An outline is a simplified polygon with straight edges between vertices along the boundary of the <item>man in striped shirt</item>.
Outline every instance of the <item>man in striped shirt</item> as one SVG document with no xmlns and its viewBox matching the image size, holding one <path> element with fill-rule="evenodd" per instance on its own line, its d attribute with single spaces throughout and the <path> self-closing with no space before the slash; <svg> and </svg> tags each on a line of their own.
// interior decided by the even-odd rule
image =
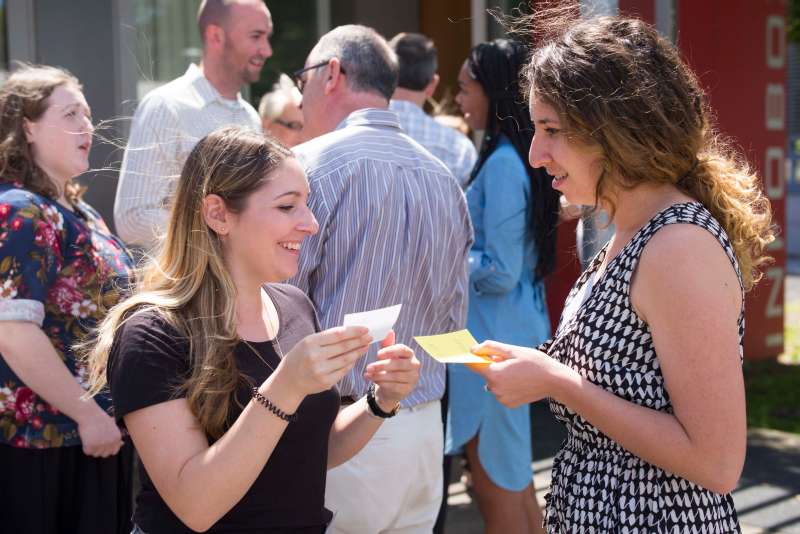
<svg viewBox="0 0 800 534">
<path fill-rule="evenodd" d="M 403 303 L 395 329 L 398 341 L 413 347 L 422 364 L 419 383 L 395 417 L 387 419 L 363 450 L 346 463 L 328 471 L 326 505 L 337 513 L 329 533 L 393 532 L 431 532 L 442 497 L 442 472 L 443 436 L 439 401 L 444 391 L 445 367 L 429 357 L 413 342 L 413 336 L 443 333 L 463 328 L 466 319 L 467 279 L 466 262 L 473 235 L 465 200 L 457 181 L 442 163 L 400 130 L 397 115 L 387 108 L 397 82 L 397 60 L 385 40 L 370 28 L 354 25 L 338 27 L 321 38 L 298 75 L 305 127 L 314 139 L 294 149 L 308 174 L 311 192 L 309 202 L 321 228 L 318 234 L 304 241 L 297 276 L 291 281 L 309 294 L 317 308 L 322 328 L 341 325 L 345 314 Z M 345 400 L 363 398 L 369 385 L 363 375 L 366 364 L 376 359 L 375 345 L 338 386 Z"/>
<path fill-rule="evenodd" d="M 423 107 L 426 101 L 432 97 L 439 83 L 439 77 L 437 73 L 437 50 L 432 40 L 422 34 L 410 33 L 399 33 L 389 43 L 398 57 L 399 73 L 398 86 L 390 103 L 389 109 L 397 113 L 403 130 L 411 137 L 427 149 L 444 163 L 464 188 L 468 182 L 477 158 L 477 152 L 473 143 L 468 137 L 456 130 L 438 122 L 424 112 Z"/>
<path fill-rule="evenodd" d="M 272 54 L 269 38 L 272 32 L 272 21 L 270 13 L 262 0 L 203 0 L 198 11 L 198 25 L 203 43 L 203 55 L 200 65 L 191 64 L 184 75 L 148 93 L 142 100 L 135 113 L 121 168 L 114 208 L 114 216 L 117 234 L 127 243 L 150 251 L 165 230 L 169 214 L 169 204 L 178 177 L 189 153 L 200 139 L 217 128 L 235 124 L 261 131 L 261 123 L 258 112 L 238 93 L 244 84 L 258 81 L 264 63 Z"/>
</svg>

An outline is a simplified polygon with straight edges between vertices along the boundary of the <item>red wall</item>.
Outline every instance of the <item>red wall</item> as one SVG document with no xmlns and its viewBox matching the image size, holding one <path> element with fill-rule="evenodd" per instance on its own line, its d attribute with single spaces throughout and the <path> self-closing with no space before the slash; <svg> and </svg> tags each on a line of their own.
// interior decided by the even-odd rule
<svg viewBox="0 0 800 534">
<path fill-rule="evenodd" d="M 562 222 L 558 228 L 556 252 L 556 264 L 554 270 L 545 280 L 548 311 L 552 330 L 554 334 L 559 321 L 565 300 L 572 286 L 580 274 L 581 268 L 577 255 L 576 236 L 577 219 L 570 221 Z"/>
<path fill-rule="evenodd" d="M 652 24 L 655 23 L 655 2 L 658 0 L 619 0 L 619 9 L 621 14 L 628 16 L 635 16 Z"/>
<path fill-rule="evenodd" d="M 709 95 L 711 106 L 716 112 L 719 129 L 733 140 L 757 170 L 774 210 L 776 223 L 782 228 L 785 224 L 785 185 L 786 109 L 784 97 L 786 93 L 786 0 L 678 0 L 678 44 Z M 776 261 L 764 270 L 765 278 L 746 299 L 745 357 L 756 359 L 776 356 L 783 351 L 783 286 L 786 259 L 785 242 L 779 238 L 769 252 Z M 638 13 L 651 22 L 654 16 L 654 0 L 619 0 L 622 14 Z"/>
</svg>

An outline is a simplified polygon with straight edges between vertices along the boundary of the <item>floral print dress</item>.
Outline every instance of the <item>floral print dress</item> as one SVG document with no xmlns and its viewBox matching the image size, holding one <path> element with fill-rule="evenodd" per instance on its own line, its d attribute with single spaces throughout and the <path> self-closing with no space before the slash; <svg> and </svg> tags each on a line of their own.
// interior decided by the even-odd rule
<svg viewBox="0 0 800 534">
<path fill-rule="evenodd" d="M 20 184 L 0 183 L 0 321 L 29 321 L 39 325 L 50 340 L 64 364 L 82 386 L 87 387 L 88 370 L 85 364 L 77 360 L 72 348 L 103 316 L 106 310 L 118 302 L 132 272 L 133 261 L 121 241 L 110 233 L 98 213 L 84 202 L 78 202 L 73 212 L 54 201 L 24 189 Z M 0 444 L 26 448 L 47 448 L 80 445 L 77 423 L 51 406 L 17 377 L 0 353 Z M 102 394 L 94 398 L 105 409 L 110 410 L 110 400 Z"/>
</svg>

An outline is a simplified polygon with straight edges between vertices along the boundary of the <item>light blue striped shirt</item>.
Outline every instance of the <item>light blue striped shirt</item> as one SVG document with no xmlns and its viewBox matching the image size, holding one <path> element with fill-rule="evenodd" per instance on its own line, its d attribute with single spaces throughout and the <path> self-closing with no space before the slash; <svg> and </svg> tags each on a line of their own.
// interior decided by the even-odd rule
<svg viewBox="0 0 800 534">
<path fill-rule="evenodd" d="M 395 327 L 398 342 L 411 346 L 422 363 L 419 384 L 402 406 L 412 406 L 442 398 L 445 381 L 445 367 L 429 357 L 413 340 L 413 336 L 444 333 L 463 328 L 466 322 L 468 284 L 467 259 L 474 238 L 464 195 L 449 170 L 426 150 L 401 131 L 396 113 L 388 110 L 362 109 L 352 113 L 332 132 L 298 146 L 294 150 L 308 175 L 311 190 L 309 204 L 320 225 L 319 233 L 303 242 L 298 274 L 290 281 L 308 294 L 318 310 L 321 327 L 327 328 L 342 324 L 344 315 L 401 303 L 403 307 Z M 366 365 L 375 359 L 377 344 L 369 352 L 339 384 L 341 395 L 359 397 L 366 393 L 368 382 L 362 377 Z"/>
<path fill-rule="evenodd" d="M 425 113 L 423 109 L 412 102 L 400 100 L 392 100 L 388 109 L 397 112 L 402 129 L 413 139 L 423 146 L 444 163 L 463 187 L 468 183 L 473 168 L 477 160 L 477 152 L 473 143 L 468 137 L 450 127 L 441 124 Z"/>
</svg>

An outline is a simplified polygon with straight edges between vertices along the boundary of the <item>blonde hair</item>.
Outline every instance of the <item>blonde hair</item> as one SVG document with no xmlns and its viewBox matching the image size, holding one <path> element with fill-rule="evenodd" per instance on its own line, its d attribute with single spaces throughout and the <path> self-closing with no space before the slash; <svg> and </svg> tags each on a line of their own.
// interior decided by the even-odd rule
<svg viewBox="0 0 800 534">
<path fill-rule="evenodd" d="M 79 80 L 66 70 L 51 66 L 24 64 L 10 75 L 0 88 L 0 182 L 17 182 L 27 189 L 35 193 L 54 200 L 59 199 L 59 192 L 55 183 L 35 162 L 24 129 L 24 120 L 35 122 L 40 119 L 49 107 L 49 98 L 57 87 L 70 84 L 82 90 Z M 70 180 L 66 185 L 64 195 L 69 202 L 76 203 L 85 191 L 80 185 Z"/>
<path fill-rule="evenodd" d="M 203 199 L 211 193 L 222 197 L 228 210 L 238 213 L 246 207 L 248 197 L 269 180 L 269 175 L 292 153 L 266 135 L 234 127 L 218 129 L 199 141 L 191 152 L 183 168 L 176 193 L 165 240 L 160 251 L 142 269 L 133 295 L 111 309 L 97 330 L 95 337 L 80 348 L 90 367 L 90 394 L 96 394 L 106 387 L 108 358 L 118 328 L 135 313 L 154 310 L 189 341 L 191 375 L 179 390 L 187 399 L 192 412 L 205 432 L 215 439 L 225 432 L 226 421 L 237 386 L 241 378 L 232 352 L 239 339 L 236 329 L 235 307 L 236 289 L 226 266 L 219 237 L 205 222 L 202 210 Z"/>
<path fill-rule="evenodd" d="M 763 249 L 775 238 L 770 203 L 760 190 L 757 177 L 747 164 L 715 130 L 704 92 L 690 68 L 684 63 L 676 49 L 651 26 L 639 20 L 616 17 L 600 17 L 576 21 L 562 10 L 549 17 L 547 11 L 537 13 L 529 20 L 540 39 L 540 46 L 533 54 L 525 75 L 533 94 L 558 112 L 565 131 L 577 142 L 600 148 L 602 155 L 602 171 L 595 196 L 614 214 L 613 192 L 646 183 L 672 184 L 704 205 L 721 224 L 730 239 L 740 266 L 745 288 L 751 289 L 760 278 L 759 266 L 768 261 Z"/>
<path fill-rule="evenodd" d="M 264 119 L 273 121 L 281 115 L 288 104 L 299 106 L 303 97 L 292 80 L 285 74 L 281 74 L 278 82 L 274 84 L 272 90 L 262 96 L 258 108 L 259 115 Z"/>
</svg>

